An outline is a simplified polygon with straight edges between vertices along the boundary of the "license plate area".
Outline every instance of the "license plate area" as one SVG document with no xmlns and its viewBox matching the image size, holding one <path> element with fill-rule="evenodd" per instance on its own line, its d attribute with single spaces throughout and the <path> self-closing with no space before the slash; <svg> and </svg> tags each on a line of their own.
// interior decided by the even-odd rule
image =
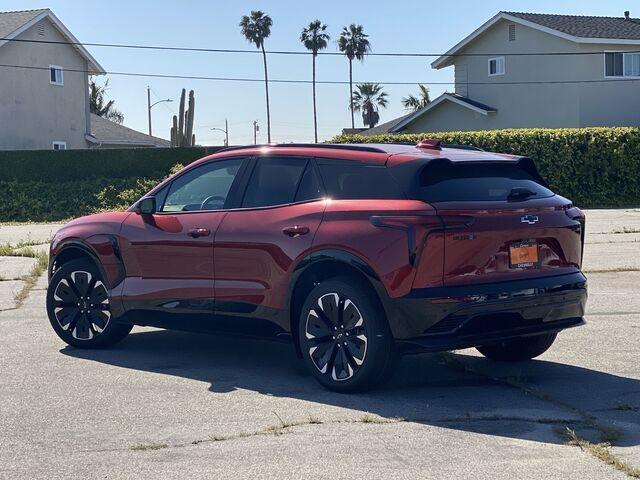
<svg viewBox="0 0 640 480">
<path fill-rule="evenodd" d="M 526 240 L 523 240 L 511 243 L 509 247 L 509 264 L 510 268 L 519 269 L 527 269 L 539 267 L 539 254 L 537 241 L 533 239 Z"/>
</svg>

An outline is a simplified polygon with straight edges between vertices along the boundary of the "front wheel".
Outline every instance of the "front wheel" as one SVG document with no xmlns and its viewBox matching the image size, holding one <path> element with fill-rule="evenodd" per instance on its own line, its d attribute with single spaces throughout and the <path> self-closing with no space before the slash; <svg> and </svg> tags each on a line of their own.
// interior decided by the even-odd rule
<svg viewBox="0 0 640 480">
<path fill-rule="evenodd" d="M 384 378 L 391 368 L 394 355 L 392 337 L 382 308 L 372 292 L 366 287 L 346 278 L 338 278 L 321 283 L 310 292 L 304 304 L 299 320 L 299 340 L 304 360 L 312 374 L 322 385 L 331 390 L 342 392 L 351 392 L 365 389 Z"/>
<path fill-rule="evenodd" d="M 503 341 L 498 343 L 476 347 L 478 351 L 488 358 L 498 361 L 521 361 L 533 359 L 548 350 L 553 343 L 556 337 L 557 333 L 550 333 L 541 335 L 522 337 Z"/>
<path fill-rule="evenodd" d="M 132 329 L 131 325 L 116 323 L 112 318 L 110 301 L 106 286 L 98 269 L 92 262 L 85 260 L 74 260 L 61 266 L 52 277 L 48 287 L 46 304 L 48 316 L 53 329 L 62 340 L 70 345 L 81 348 L 99 348 L 112 345 L 123 339 Z"/>
</svg>

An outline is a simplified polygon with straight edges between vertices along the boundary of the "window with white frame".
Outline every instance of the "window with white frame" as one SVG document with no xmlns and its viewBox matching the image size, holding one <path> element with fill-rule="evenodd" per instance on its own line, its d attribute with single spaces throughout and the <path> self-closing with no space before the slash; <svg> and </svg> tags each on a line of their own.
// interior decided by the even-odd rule
<svg viewBox="0 0 640 480">
<path fill-rule="evenodd" d="M 53 146 L 53 150 L 66 150 L 67 146 L 66 142 L 62 141 L 53 141 L 52 148 Z"/>
<path fill-rule="evenodd" d="M 64 84 L 63 73 L 63 67 L 55 65 L 50 65 L 49 69 L 50 75 L 50 83 L 54 85 L 58 85 L 62 86 Z"/>
<path fill-rule="evenodd" d="M 640 52 L 605 52 L 605 77 L 610 77 L 614 78 L 619 77 L 640 77 Z"/>
<path fill-rule="evenodd" d="M 497 57 L 488 59 L 488 75 L 492 76 L 505 75 L 505 57 Z"/>
</svg>

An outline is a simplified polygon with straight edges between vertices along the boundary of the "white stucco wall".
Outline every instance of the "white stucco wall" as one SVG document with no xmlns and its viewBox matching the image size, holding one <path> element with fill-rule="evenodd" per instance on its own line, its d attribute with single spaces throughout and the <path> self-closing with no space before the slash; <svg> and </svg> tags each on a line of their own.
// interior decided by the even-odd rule
<svg viewBox="0 0 640 480">
<path fill-rule="evenodd" d="M 64 45 L 9 42 L 0 47 L 0 64 L 38 66 L 48 70 L 34 70 L 0 67 L 0 149 L 8 150 L 19 149 L 52 149 L 52 141 L 63 141 L 67 143 L 67 148 L 87 148 L 85 134 L 88 130 L 88 119 L 87 74 L 64 71 L 64 86 L 50 85 L 49 65 L 59 65 L 66 69 L 87 71 L 87 62 L 73 46 Z M 45 36 L 40 36 L 36 25 L 22 33 L 18 38 L 23 39 L 66 41 L 48 19 L 43 19 L 45 30 Z"/>
</svg>

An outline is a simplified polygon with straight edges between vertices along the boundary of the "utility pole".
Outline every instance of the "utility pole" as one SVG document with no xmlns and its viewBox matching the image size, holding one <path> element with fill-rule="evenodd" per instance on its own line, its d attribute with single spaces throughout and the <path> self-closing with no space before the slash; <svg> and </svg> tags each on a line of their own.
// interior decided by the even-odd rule
<svg viewBox="0 0 640 480">
<path fill-rule="evenodd" d="M 229 145 L 229 139 L 228 122 L 226 118 L 225 120 L 225 129 L 214 127 L 211 128 L 212 131 L 215 130 L 225 133 L 225 141 L 224 145 L 225 147 Z"/>
<path fill-rule="evenodd" d="M 149 136 L 152 136 L 152 127 L 151 106 L 150 87 L 148 85 L 147 90 L 148 110 L 148 122 Z"/>
<path fill-rule="evenodd" d="M 169 102 L 173 102 L 171 101 L 173 100 L 169 99 L 160 100 L 152 104 L 151 103 L 151 97 L 150 95 L 151 91 L 149 85 L 147 88 L 148 114 L 148 120 L 149 136 L 152 136 L 152 118 L 151 111 L 154 106 L 160 103 Z"/>
<path fill-rule="evenodd" d="M 254 141 L 254 145 L 257 144 L 257 132 L 259 131 L 259 127 L 258 122 L 257 120 L 253 122 L 253 127 Z"/>
</svg>

